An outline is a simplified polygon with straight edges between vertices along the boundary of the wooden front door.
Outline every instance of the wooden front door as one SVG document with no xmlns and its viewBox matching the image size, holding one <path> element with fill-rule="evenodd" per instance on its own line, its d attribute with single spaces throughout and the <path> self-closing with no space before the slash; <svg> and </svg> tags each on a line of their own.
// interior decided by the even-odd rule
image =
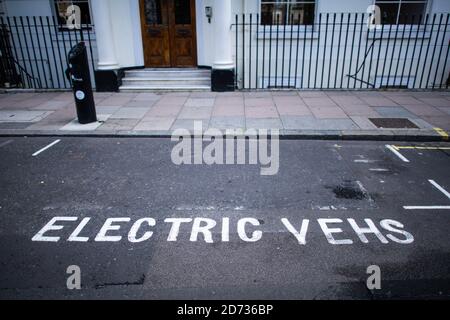
<svg viewBox="0 0 450 320">
<path fill-rule="evenodd" d="M 145 67 L 191 67 L 196 66 L 197 62 L 195 26 L 195 0 L 140 0 L 141 10 L 141 20 L 143 39 Z"/>
</svg>

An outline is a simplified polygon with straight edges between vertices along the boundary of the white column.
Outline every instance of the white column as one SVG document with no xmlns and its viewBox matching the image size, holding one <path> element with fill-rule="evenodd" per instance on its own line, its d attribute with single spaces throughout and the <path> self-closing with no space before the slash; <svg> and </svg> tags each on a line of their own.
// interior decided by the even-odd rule
<svg viewBox="0 0 450 320">
<path fill-rule="evenodd" d="M 231 32 L 230 28 L 232 19 L 231 14 L 231 0 L 215 0 L 213 9 L 214 37 L 214 49 L 213 69 L 234 69 L 234 62 L 232 58 L 231 41 Z"/>
<path fill-rule="evenodd" d="M 113 36 L 111 16 L 110 13 L 110 0 L 91 0 L 92 15 L 94 20 L 95 29 L 98 52 L 98 70 L 109 70 L 118 69 L 119 67 L 116 56 Z"/>
</svg>

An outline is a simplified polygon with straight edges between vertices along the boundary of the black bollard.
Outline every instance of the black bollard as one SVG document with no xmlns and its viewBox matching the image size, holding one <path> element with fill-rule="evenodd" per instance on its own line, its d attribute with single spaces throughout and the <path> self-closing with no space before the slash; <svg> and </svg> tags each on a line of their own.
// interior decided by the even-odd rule
<svg viewBox="0 0 450 320">
<path fill-rule="evenodd" d="M 94 97 L 93 96 L 90 73 L 86 48 L 84 42 L 80 42 L 71 49 L 68 55 L 68 59 L 69 67 L 66 71 L 66 75 L 69 79 L 72 85 L 73 92 L 74 94 L 78 120 L 80 124 L 85 124 L 98 121 L 97 120 Z"/>
</svg>

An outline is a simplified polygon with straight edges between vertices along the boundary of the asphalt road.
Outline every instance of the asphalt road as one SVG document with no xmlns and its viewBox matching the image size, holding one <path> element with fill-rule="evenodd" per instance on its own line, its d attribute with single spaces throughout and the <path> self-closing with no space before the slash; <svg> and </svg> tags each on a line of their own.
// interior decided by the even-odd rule
<svg viewBox="0 0 450 320">
<path fill-rule="evenodd" d="M 0 298 L 69 298 L 222 299 L 323 299 L 450 298 L 450 290 L 450 187 L 450 145 L 442 143 L 427 144 L 336 141 L 280 141 L 279 174 L 268 176 L 260 175 L 260 165 L 175 165 L 171 160 L 171 151 L 175 144 L 168 139 L 126 138 L 4 138 L 0 139 Z M 80 266 L 82 290 L 68 290 L 66 269 L 72 265 Z M 367 266 L 378 265 L 381 271 L 381 289 L 367 289 Z M 397 148 L 404 160 L 385 145 L 431 147 L 427 149 Z M 357 233 L 358 227 L 366 228 L 372 224 L 378 233 Z M 36 155 L 36 153 L 57 139 L 62 140 Z M 41 230 L 52 223 L 58 230 Z M 425 208 L 405 209 L 410 206 L 425 206 Z M 178 234 L 176 230 L 174 221 L 180 222 Z"/>
</svg>

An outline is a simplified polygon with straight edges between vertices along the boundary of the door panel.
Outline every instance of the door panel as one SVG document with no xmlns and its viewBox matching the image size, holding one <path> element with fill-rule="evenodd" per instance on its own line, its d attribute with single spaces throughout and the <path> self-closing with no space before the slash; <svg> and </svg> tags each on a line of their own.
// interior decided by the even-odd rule
<svg viewBox="0 0 450 320">
<path fill-rule="evenodd" d="M 141 21 L 143 38 L 144 54 L 145 66 L 163 67 L 170 67 L 171 64 L 170 59 L 170 48 L 169 27 L 168 10 L 167 1 L 163 0 L 140 0 L 141 8 Z"/>
<path fill-rule="evenodd" d="M 195 0 L 169 0 L 170 5 L 169 12 L 172 12 L 171 19 L 170 35 L 171 39 L 171 58 L 173 66 L 192 66 L 196 64 L 196 50 L 195 27 Z"/>
<path fill-rule="evenodd" d="M 190 67 L 195 66 L 197 62 L 196 49 L 195 24 L 195 0 L 141 0 L 141 19 L 144 49 L 145 66 L 150 67 Z"/>
</svg>

